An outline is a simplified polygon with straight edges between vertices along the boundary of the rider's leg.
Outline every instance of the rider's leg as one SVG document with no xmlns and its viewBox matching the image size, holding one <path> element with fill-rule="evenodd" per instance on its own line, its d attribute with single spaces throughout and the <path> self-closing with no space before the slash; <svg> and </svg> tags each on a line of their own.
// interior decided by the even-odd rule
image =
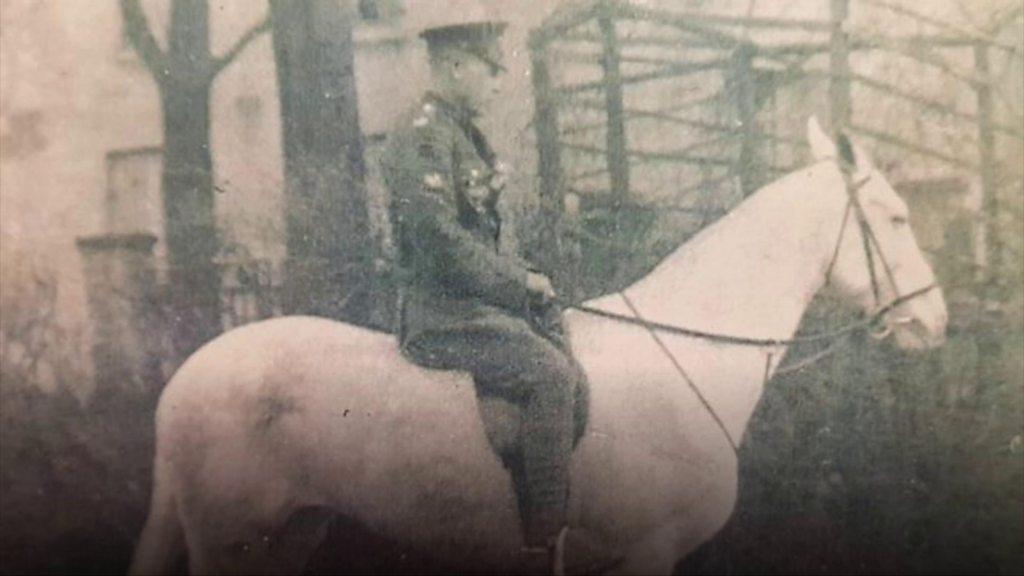
<svg viewBox="0 0 1024 576">
<path fill-rule="evenodd" d="M 428 357 L 432 366 L 466 369 L 473 374 L 485 393 L 494 392 L 519 401 L 523 413 L 520 442 L 522 467 L 521 508 L 523 512 L 524 538 L 528 546 L 548 547 L 566 522 L 569 462 L 573 438 L 573 390 L 582 383 L 584 376 L 578 365 L 560 348 L 531 329 L 526 321 L 512 317 L 489 317 L 454 329 L 428 332 L 405 345 L 407 353 L 414 357 Z"/>
</svg>

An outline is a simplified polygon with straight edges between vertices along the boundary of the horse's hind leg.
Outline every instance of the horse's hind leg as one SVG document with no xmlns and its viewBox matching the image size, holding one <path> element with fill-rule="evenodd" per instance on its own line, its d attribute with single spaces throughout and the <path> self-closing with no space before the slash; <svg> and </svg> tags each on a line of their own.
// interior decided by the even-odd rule
<svg viewBox="0 0 1024 576">
<path fill-rule="evenodd" d="M 280 573 L 289 574 L 296 574 L 303 571 L 315 551 L 325 539 L 330 521 L 334 514 L 333 510 L 323 507 L 307 507 L 301 508 L 291 515 L 285 525 L 274 534 L 270 543 L 270 554 L 280 566 Z"/>
<path fill-rule="evenodd" d="M 148 516 L 129 569 L 129 575 L 167 574 L 178 570 L 185 556 L 183 528 L 172 491 L 166 479 L 159 476 L 161 471 L 159 462 L 155 476 L 154 491 Z"/>
<path fill-rule="evenodd" d="M 298 574 L 303 571 L 313 553 L 324 539 L 333 512 L 324 507 L 305 507 L 295 511 L 281 525 L 257 527 L 251 524 L 229 528 L 223 526 L 207 532 L 208 538 L 190 540 L 190 572 L 194 574 L 250 574 L 255 575 Z"/>
</svg>

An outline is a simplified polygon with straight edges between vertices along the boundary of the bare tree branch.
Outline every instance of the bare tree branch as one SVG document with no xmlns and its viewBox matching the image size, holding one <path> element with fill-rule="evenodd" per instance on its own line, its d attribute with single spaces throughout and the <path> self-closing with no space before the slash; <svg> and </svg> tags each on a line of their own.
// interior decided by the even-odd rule
<svg viewBox="0 0 1024 576">
<path fill-rule="evenodd" d="M 242 35 L 234 45 L 223 55 L 214 59 L 211 75 L 216 76 L 229 64 L 254 40 L 262 34 L 270 29 L 270 22 L 269 17 L 265 17 L 262 21 Z"/>
<path fill-rule="evenodd" d="M 124 23 L 124 30 L 129 40 L 145 65 L 158 83 L 162 82 L 165 75 L 168 71 L 166 54 L 161 50 L 153 35 L 144 12 L 138 0 L 120 0 L 121 13 Z"/>
<path fill-rule="evenodd" d="M 1024 12 L 1024 3 L 1019 3 L 1014 6 L 1009 7 L 1005 12 L 992 15 L 991 22 L 987 27 L 987 31 L 994 36 L 998 34 L 1003 27 L 1007 26 L 1014 20 L 1021 16 L 1021 13 Z"/>
</svg>

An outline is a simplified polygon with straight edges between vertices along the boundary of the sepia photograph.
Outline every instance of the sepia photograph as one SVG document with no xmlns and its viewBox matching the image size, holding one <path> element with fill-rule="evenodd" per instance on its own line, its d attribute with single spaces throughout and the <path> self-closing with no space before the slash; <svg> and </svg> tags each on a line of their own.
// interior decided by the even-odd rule
<svg viewBox="0 0 1024 576">
<path fill-rule="evenodd" d="M 0 0 L 0 574 L 522 574 L 527 575 L 1024 574 L 1024 0 Z"/>
</svg>

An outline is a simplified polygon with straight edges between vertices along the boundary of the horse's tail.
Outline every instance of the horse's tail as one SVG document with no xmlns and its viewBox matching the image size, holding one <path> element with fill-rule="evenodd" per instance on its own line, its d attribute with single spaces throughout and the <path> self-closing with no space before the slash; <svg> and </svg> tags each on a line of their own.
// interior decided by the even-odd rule
<svg viewBox="0 0 1024 576">
<path fill-rule="evenodd" d="M 155 459 L 153 490 L 149 513 L 129 569 L 129 574 L 134 575 L 168 574 L 180 571 L 187 552 L 183 525 L 181 521 L 174 482 L 171 477 L 171 465 L 161 453 L 160 438 L 158 433 L 157 444 L 157 455 Z"/>
</svg>

